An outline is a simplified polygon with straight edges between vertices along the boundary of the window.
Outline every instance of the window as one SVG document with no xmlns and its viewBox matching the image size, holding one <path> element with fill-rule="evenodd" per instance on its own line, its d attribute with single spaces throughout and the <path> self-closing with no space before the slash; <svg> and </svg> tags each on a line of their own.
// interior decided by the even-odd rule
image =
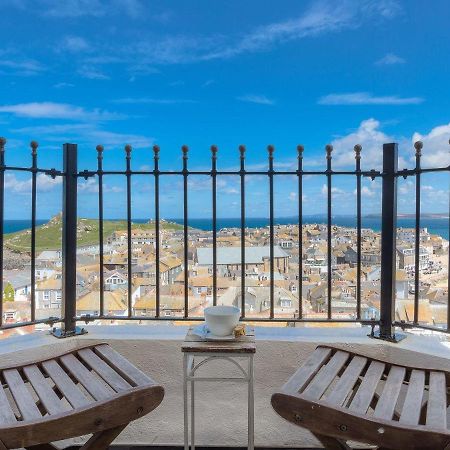
<svg viewBox="0 0 450 450">
<path fill-rule="evenodd" d="M 49 300 L 50 296 L 50 292 L 48 291 L 44 291 L 44 292 L 43 296 L 44 300 Z"/>
<path fill-rule="evenodd" d="M 286 308 L 290 308 L 292 305 L 292 301 L 289 299 L 280 299 L 280 306 Z"/>
</svg>

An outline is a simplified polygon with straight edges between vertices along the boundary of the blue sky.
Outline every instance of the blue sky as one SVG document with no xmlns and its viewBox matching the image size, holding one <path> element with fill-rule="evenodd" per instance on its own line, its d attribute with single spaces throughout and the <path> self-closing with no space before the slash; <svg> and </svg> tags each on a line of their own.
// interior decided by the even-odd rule
<svg viewBox="0 0 450 450">
<path fill-rule="evenodd" d="M 62 142 L 79 143 L 79 169 L 96 167 L 96 143 L 105 145 L 105 168 L 124 168 L 124 143 L 133 144 L 133 168 L 152 168 L 152 144 L 161 146 L 161 169 L 181 168 L 181 144 L 189 144 L 190 168 L 207 168 L 210 163 L 209 145 L 219 145 L 219 168 L 238 168 L 238 144 L 247 144 L 247 167 L 267 167 L 266 144 L 275 144 L 276 165 L 281 169 L 296 166 L 296 144 L 305 145 L 305 168 L 324 167 L 324 145 L 331 142 L 335 147 L 333 163 L 335 168 L 353 167 L 353 145 L 363 144 L 363 169 L 380 168 L 382 142 L 400 142 L 401 167 L 411 166 L 414 139 L 424 140 L 424 165 L 449 165 L 450 110 L 449 105 L 450 4 L 446 1 L 398 1 L 394 0 L 302 1 L 175 1 L 165 2 L 137 0 L 3 0 L 0 4 L 0 134 L 8 139 L 6 158 L 9 164 L 25 164 L 29 159 L 28 141 L 39 140 L 39 166 L 60 167 Z M 30 180 L 20 174 L 7 174 L 6 218 L 26 218 L 30 215 Z M 445 212 L 448 207 L 448 178 L 424 177 L 423 210 Z M 42 176 L 39 180 L 38 216 L 45 219 L 60 210 L 61 185 Z M 190 209 L 193 217 L 206 217 L 211 214 L 210 182 L 206 177 L 191 177 Z M 239 180 L 229 177 L 219 179 L 219 214 L 226 217 L 239 216 Z M 139 178 L 133 182 L 133 217 L 153 217 L 152 179 Z M 250 217 L 267 216 L 267 179 L 256 177 L 248 182 L 247 209 Z M 162 214 L 165 218 L 182 216 L 181 179 L 162 180 Z M 105 180 L 106 216 L 119 217 L 125 214 L 125 183 L 112 176 Z M 297 209 L 296 180 L 291 178 L 275 183 L 277 216 L 294 215 Z M 325 212 L 325 197 L 322 191 L 325 180 L 317 177 L 305 180 L 304 214 Z M 338 206 L 334 213 L 352 214 L 355 210 L 354 180 L 345 177 L 333 187 L 333 199 Z M 80 184 L 80 216 L 96 216 L 96 184 L 93 180 Z M 364 180 L 364 212 L 379 212 L 380 186 Z M 414 183 L 407 181 L 400 184 L 400 211 L 411 212 Z"/>
</svg>

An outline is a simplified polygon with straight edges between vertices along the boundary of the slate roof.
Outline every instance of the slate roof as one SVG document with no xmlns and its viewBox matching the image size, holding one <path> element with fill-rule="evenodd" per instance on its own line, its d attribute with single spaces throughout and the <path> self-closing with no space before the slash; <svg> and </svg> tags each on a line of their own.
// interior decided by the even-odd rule
<svg viewBox="0 0 450 450">
<path fill-rule="evenodd" d="M 222 265 L 235 265 L 241 263 L 241 247 L 217 247 L 217 264 Z M 259 264 L 263 263 L 263 258 L 270 258 L 270 246 L 260 246 L 256 247 L 245 247 L 245 264 Z M 199 265 L 213 265 L 213 248 L 197 248 L 197 259 Z M 290 256 L 279 246 L 274 246 L 274 258 L 285 258 Z"/>
</svg>

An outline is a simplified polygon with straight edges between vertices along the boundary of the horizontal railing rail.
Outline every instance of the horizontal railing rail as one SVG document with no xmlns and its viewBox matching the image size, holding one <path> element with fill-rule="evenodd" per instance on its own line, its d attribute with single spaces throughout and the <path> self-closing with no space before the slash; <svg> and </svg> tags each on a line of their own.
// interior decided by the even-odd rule
<svg viewBox="0 0 450 450">
<path fill-rule="evenodd" d="M 77 170 L 77 144 L 65 144 L 63 148 L 64 166 L 62 171 L 39 168 L 37 164 L 37 143 L 32 141 L 31 167 L 20 167 L 4 165 L 5 139 L 0 141 L 0 231 L 1 259 L 0 286 L 3 293 L 3 267 L 5 171 L 25 171 L 31 173 L 31 274 L 30 321 L 14 324 L 3 323 L 3 311 L 0 305 L 0 329 L 4 329 L 40 323 L 54 324 L 62 321 L 62 335 L 74 335 L 77 321 L 103 320 L 132 321 L 159 320 L 194 321 L 203 320 L 201 316 L 189 314 L 189 229 L 189 187 L 188 180 L 190 176 L 207 176 L 211 178 L 212 225 L 212 304 L 216 306 L 218 299 L 218 257 L 217 183 L 218 177 L 234 176 L 239 178 L 240 193 L 240 299 L 241 319 L 253 322 L 359 323 L 365 325 L 379 325 L 381 338 L 395 339 L 395 326 L 416 327 L 449 331 L 449 325 L 444 329 L 422 324 L 419 319 L 420 280 L 419 269 L 421 194 L 421 173 L 450 172 L 450 167 L 421 168 L 421 142 L 415 143 L 416 166 L 412 169 L 397 170 L 397 144 L 384 144 L 383 149 L 383 171 L 361 169 L 362 146 L 354 146 L 355 170 L 334 170 L 332 166 L 333 146 L 327 145 L 325 149 L 326 170 L 305 170 L 303 166 L 304 146 L 297 146 L 297 166 L 295 170 L 276 170 L 274 162 L 274 146 L 268 146 L 268 170 L 254 170 L 245 168 L 245 146 L 239 146 L 239 170 L 217 170 L 218 148 L 211 146 L 211 170 L 190 170 L 188 166 L 189 148 L 182 146 L 182 169 L 172 171 L 159 169 L 160 148 L 153 146 L 153 170 L 132 170 L 132 146 L 125 145 L 124 170 L 103 170 L 104 146 L 97 145 L 97 170 Z M 36 177 L 39 173 L 63 179 L 63 223 L 62 244 L 63 262 L 62 317 L 36 320 L 35 286 L 36 252 Z M 356 305 L 354 318 L 333 317 L 333 265 L 332 261 L 333 195 L 333 179 L 337 176 L 353 176 L 355 185 L 356 227 Z M 298 272 L 297 276 L 298 310 L 290 317 L 278 317 L 275 311 L 275 209 L 274 180 L 284 176 L 297 177 L 298 219 Z M 303 231 L 304 222 L 303 199 L 305 177 L 320 176 L 326 178 L 326 272 L 326 302 L 324 318 L 310 317 L 304 311 L 303 293 L 304 253 Z M 246 309 L 246 234 L 247 230 L 246 197 L 246 179 L 255 175 L 266 176 L 268 181 L 269 287 L 269 300 L 268 317 L 254 317 Z M 132 217 L 132 178 L 136 176 L 149 176 L 153 178 L 154 201 L 155 261 L 155 315 L 133 316 Z M 166 317 L 161 314 L 161 275 L 160 271 L 161 247 L 160 182 L 162 177 L 181 176 L 183 188 L 182 198 L 183 210 L 182 238 L 183 242 L 183 290 L 184 302 L 182 315 Z M 104 192 L 104 175 L 122 175 L 126 181 L 126 229 L 127 315 L 122 317 L 109 314 L 105 307 Z M 98 182 L 99 260 L 99 313 L 95 315 L 77 315 L 76 297 L 77 179 L 87 179 L 95 176 Z M 381 269 L 380 318 L 369 320 L 362 318 L 362 181 L 364 177 L 372 179 L 381 178 L 383 183 L 382 196 Z M 415 177 L 415 230 L 414 319 L 409 322 L 399 322 L 396 317 L 395 304 L 397 181 L 399 177 Z M 446 323 L 450 324 L 450 311 Z M 450 277 L 447 285 L 450 291 Z"/>
</svg>

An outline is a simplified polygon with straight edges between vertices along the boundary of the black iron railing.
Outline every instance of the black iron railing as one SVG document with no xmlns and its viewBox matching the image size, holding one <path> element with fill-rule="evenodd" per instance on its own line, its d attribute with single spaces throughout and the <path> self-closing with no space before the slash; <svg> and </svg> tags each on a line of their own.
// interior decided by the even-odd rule
<svg viewBox="0 0 450 450">
<path fill-rule="evenodd" d="M 103 146 L 97 146 L 97 171 L 77 170 L 77 144 L 63 144 L 64 167 L 62 171 L 37 168 L 37 142 L 31 142 L 32 158 L 30 167 L 13 167 L 5 165 L 4 153 L 6 140 L 2 139 L 0 143 L 0 245 L 3 249 L 5 171 L 23 171 L 31 173 L 32 199 L 31 236 L 31 322 L 11 324 L 3 323 L 2 303 L 0 301 L 0 329 L 20 326 L 42 322 L 62 322 L 62 329 L 56 334 L 64 336 L 76 333 L 76 323 L 90 318 L 77 316 L 76 299 L 77 222 L 77 179 L 96 177 L 98 182 L 99 254 L 99 278 L 100 282 L 99 315 L 94 319 L 129 320 L 201 320 L 202 318 L 189 316 L 189 239 L 188 182 L 189 176 L 202 175 L 211 177 L 212 209 L 212 303 L 217 305 L 217 232 L 217 177 L 237 176 L 240 180 L 241 213 L 240 218 L 241 320 L 258 321 L 298 322 L 343 322 L 379 325 L 381 338 L 395 339 L 394 326 L 436 328 L 420 325 L 419 320 L 419 286 L 420 214 L 420 176 L 426 172 L 450 172 L 450 167 L 423 169 L 420 164 L 422 144 L 416 142 L 416 165 L 414 169 L 397 170 L 398 151 L 395 143 L 383 145 L 383 171 L 361 171 L 361 145 L 355 145 L 355 170 L 332 170 L 332 145 L 326 145 L 326 170 L 303 170 L 303 146 L 297 146 L 298 165 L 296 170 L 281 171 L 274 168 L 274 146 L 268 146 L 268 170 L 247 170 L 245 164 L 245 146 L 239 146 L 240 164 L 239 171 L 217 171 L 217 146 L 211 146 L 211 170 L 188 170 L 188 146 L 182 146 L 182 171 L 162 171 L 159 167 L 159 146 L 153 146 L 153 170 L 132 170 L 132 149 L 130 145 L 125 145 L 125 170 L 103 170 Z M 62 287 L 62 320 L 51 318 L 37 321 L 35 316 L 36 220 L 36 177 L 38 173 L 63 178 Z M 333 210 L 332 197 L 334 176 L 355 176 L 356 191 L 356 319 L 345 319 L 333 317 L 332 308 L 333 268 L 332 259 L 332 218 Z M 312 318 L 305 315 L 302 301 L 303 283 L 303 201 L 304 181 L 307 176 L 326 176 L 327 230 L 327 275 L 326 318 Z M 245 187 L 246 177 L 254 175 L 267 176 L 269 185 L 269 222 L 270 298 L 269 317 L 248 317 L 245 298 L 246 286 L 246 220 Z M 298 213 L 298 240 L 299 254 L 298 287 L 299 300 L 298 311 L 293 317 L 277 317 L 275 313 L 275 252 L 274 179 L 283 176 L 297 177 Z M 160 244 L 160 178 L 178 176 L 183 178 L 184 312 L 183 317 L 166 317 L 161 315 Z M 123 317 L 111 316 L 105 313 L 104 260 L 104 198 L 103 179 L 105 175 L 122 175 L 126 180 L 128 306 L 128 314 Z M 152 177 L 154 182 L 155 270 L 155 293 L 156 303 L 154 316 L 133 316 L 132 299 L 132 178 L 136 176 Z M 361 315 L 362 217 L 361 198 L 363 177 L 382 179 L 381 285 L 380 302 L 380 320 L 364 320 Z M 397 177 L 416 177 L 415 239 L 414 318 L 411 322 L 396 322 L 395 307 L 397 188 Z M 3 293 L 3 250 L 0 255 L 0 288 Z M 446 323 L 450 324 L 450 311 Z"/>
</svg>

